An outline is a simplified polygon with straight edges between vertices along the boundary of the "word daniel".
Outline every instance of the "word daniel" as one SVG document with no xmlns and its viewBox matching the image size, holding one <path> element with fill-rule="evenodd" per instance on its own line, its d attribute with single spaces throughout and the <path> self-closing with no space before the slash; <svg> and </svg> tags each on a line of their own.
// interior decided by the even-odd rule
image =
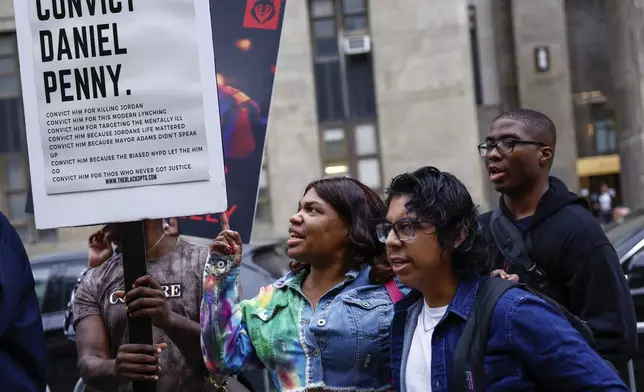
<svg viewBox="0 0 644 392">
<path fill-rule="evenodd" d="M 48 30 L 40 30 L 39 34 L 41 61 L 46 64 L 55 61 L 74 60 L 127 54 L 127 49 L 119 45 L 118 23 L 102 24 L 72 27 L 70 30 L 62 28 L 55 32 Z M 63 69 L 43 72 L 43 80 L 46 103 L 51 103 L 53 94 L 59 93 L 62 101 L 67 102 L 108 97 L 110 93 L 117 98 L 121 93 L 119 82 L 122 64 Z M 133 0 L 36 0 L 37 19 L 45 23 L 53 18 L 57 20 L 90 17 L 99 14 L 103 15 L 134 11 Z M 126 90 L 126 95 L 130 95 L 132 91 Z M 43 3 L 49 3 L 47 8 Z"/>
</svg>

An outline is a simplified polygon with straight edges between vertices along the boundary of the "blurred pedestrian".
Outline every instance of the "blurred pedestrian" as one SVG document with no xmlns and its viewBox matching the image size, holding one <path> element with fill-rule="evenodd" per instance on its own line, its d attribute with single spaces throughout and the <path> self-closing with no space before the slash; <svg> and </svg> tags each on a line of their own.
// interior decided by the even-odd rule
<svg viewBox="0 0 644 392">
<path fill-rule="evenodd" d="M 606 182 L 601 185 L 599 196 L 598 194 L 598 200 L 600 216 L 603 224 L 610 224 L 613 220 L 613 199 L 615 195 L 614 191 L 607 186 Z"/>
</svg>

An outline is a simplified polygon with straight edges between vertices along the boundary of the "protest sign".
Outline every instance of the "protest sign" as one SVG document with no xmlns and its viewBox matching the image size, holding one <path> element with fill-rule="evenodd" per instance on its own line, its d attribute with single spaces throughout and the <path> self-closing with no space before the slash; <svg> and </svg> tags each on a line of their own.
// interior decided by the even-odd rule
<svg viewBox="0 0 644 392">
<path fill-rule="evenodd" d="M 228 215 L 232 229 L 239 232 L 244 243 L 250 243 L 256 207 L 260 173 L 265 142 L 268 118 L 286 0 L 245 0 L 241 1 L 219 0 L 210 0 L 213 37 L 216 56 L 215 60 L 218 76 L 219 109 L 221 118 L 228 201 Z M 180 234 L 214 239 L 221 229 L 217 215 L 184 216 L 180 221 Z"/>
<path fill-rule="evenodd" d="M 15 0 L 15 10 L 35 217 L 38 229 L 74 226 L 223 211 L 227 208 L 214 59 L 209 7 L 207 2 L 192 0 L 121 0 L 101 1 Z"/>
</svg>

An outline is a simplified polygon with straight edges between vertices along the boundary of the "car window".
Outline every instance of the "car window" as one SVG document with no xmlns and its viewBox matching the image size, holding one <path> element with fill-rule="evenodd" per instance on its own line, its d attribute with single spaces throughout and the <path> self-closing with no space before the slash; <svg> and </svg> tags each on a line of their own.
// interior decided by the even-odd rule
<svg viewBox="0 0 644 392">
<path fill-rule="evenodd" d="M 72 264 L 68 264 L 63 277 L 63 294 L 66 298 L 66 301 L 68 301 L 70 297 L 71 293 L 77 282 L 80 275 L 87 267 L 87 260 L 79 260 L 77 263 L 76 261 Z"/>
<path fill-rule="evenodd" d="M 635 234 L 644 229 L 644 212 L 639 212 L 627 216 L 623 222 L 612 225 L 606 229 L 606 235 L 615 248 L 617 248 Z"/>
<path fill-rule="evenodd" d="M 629 272 L 628 277 L 629 281 L 629 285 L 631 289 L 640 289 L 644 287 L 644 248 L 638 252 L 630 259 L 629 264 Z"/>
<path fill-rule="evenodd" d="M 47 293 L 47 288 L 49 287 L 51 274 L 53 269 L 51 265 L 41 266 L 37 266 L 32 265 L 32 273 L 34 278 L 35 284 L 35 289 L 39 304 L 42 310 L 45 302 L 45 296 Z"/>
</svg>

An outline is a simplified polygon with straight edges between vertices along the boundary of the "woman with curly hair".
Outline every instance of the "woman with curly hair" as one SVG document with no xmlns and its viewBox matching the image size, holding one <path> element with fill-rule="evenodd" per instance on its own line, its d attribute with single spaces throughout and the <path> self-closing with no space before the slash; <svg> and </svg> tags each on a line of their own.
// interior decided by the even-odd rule
<svg viewBox="0 0 644 392">
<path fill-rule="evenodd" d="M 224 229 L 211 245 L 211 254 L 204 271 L 204 293 L 201 309 L 202 350 L 208 371 L 236 373 L 255 368 L 266 368 L 277 390 L 328 390 L 377 391 L 390 389 L 388 336 L 393 313 L 393 304 L 402 294 L 386 261 L 384 245 L 376 237 L 376 225 L 385 215 L 385 205 L 375 192 L 360 182 L 347 178 L 329 178 L 312 182 L 307 187 L 290 222 L 288 254 L 293 260 L 289 274 L 261 290 L 255 298 L 238 303 L 238 280 L 242 246 L 239 234 L 230 230 L 224 221 Z"/>
</svg>

